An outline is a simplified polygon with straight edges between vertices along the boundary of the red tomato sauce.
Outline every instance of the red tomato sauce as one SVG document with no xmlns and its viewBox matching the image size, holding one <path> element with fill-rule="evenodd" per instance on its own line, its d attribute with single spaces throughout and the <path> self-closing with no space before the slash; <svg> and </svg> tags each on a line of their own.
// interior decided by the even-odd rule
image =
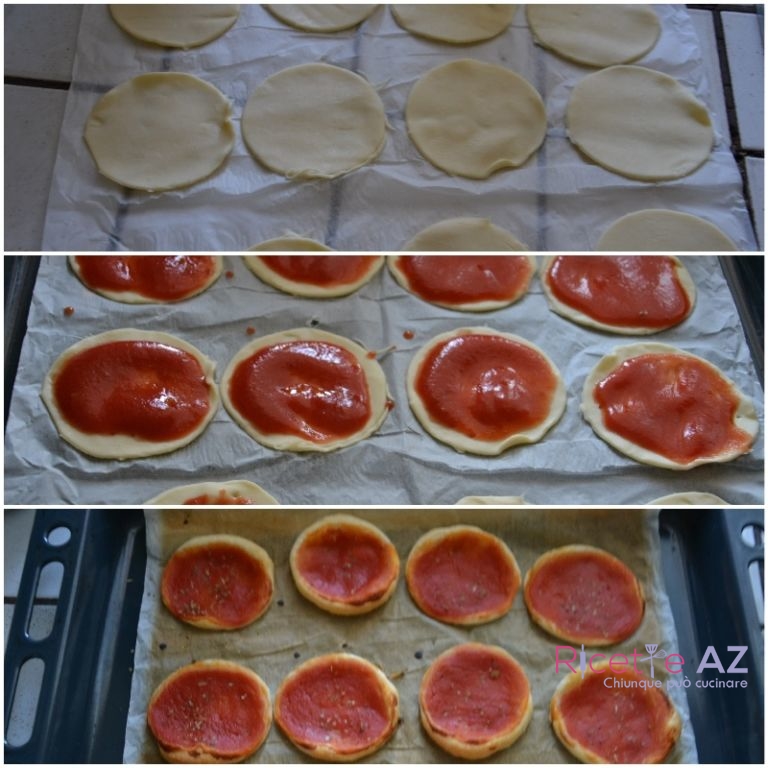
<svg viewBox="0 0 768 768">
<path fill-rule="evenodd" d="M 222 489 L 217 495 L 203 494 L 187 499 L 182 503 L 185 505 L 245 505 L 256 503 L 245 497 L 235 496 Z"/>
<path fill-rule="evenodd" d="M 635 444 L 682 464 L 735 449 L 746 450 L 750 443 L 750 437 L 732 423 L 739 401 L 725 380 L 709 366 L 691 357 L 672 354 L 645 354 L 625 361 L 594 388 L 594 397 L 602 413 L 603 422 L 607 428 Z"/>
<path fill-rule="evenodd" d="M 236 366 L 229 384 L 229 395 L 233 405 L 243 417 L 263 434 L 290 434 L 319 444 L 351 436 L 365 427 L 371 414 L 370 398 L 367 381 L 362 367 L 353 354 L 337 345 L 322 341 L 289 341 L 260 349 Z"/>
<path fill-rule="evenodd" d="M 411 290 L 426 301 L 453 304 L 461 304 L 488 301 L 512 301 L 524 292 L 532 275 L 533 267 L 526 256 L 469 256 L 435 255 L 431 256 L 398 256 L 398 265 L 406 277 Z"/>
<path fill-rule="evenodd" d="M 294 282 L 328 288 L 353 284 L 360 280 L 364 279 L 378 258 L 377 256 L 329 256 L 283 255 L 281 256 L 259 256 L 258 258 L 274 272 L 284 278 Z"/>
<path fill-rule="evenodd" d="M 98 435 L 126 435 L 153 442 L 169 441 L 186 436 L 201 424 L 211 408 L 211 396 L 204 372 L 196 358 L 183 350 L 162 343 L 138 340 L 109 342 L 83 351 L 70 358 L 54 378 L 53 392 L 57 406 L 67 422 L 83 433 Z"/>
<path fill-rule="evenodd" d="M 662 329 L 678 324 L 687 316 L 691 307 L 689 299 L 679 280 L 674 261 L 668 257 L 642 256 L 558 256 L 553 261 L 545 278 L 554 295 L 563 303 L 602 323 L 617 326 Z"/>
<path fill-rule="evenodd" d="M 438 423 L 477 440 L 498 441 L 536 426 L 547 417 L 557 382 L 551 367 L 541 354 L 527 346 L 500 336 L 475 334 L 455 337 L 436 345 L 427 355 L 415 377 L 415 388 L 431 418 Z"/>
<path fill-rule="evenodd" d="M 97 256 L 77 256 L 76 260 L 82 280 L 92 289 L 116 292 L 132 292 L 156 301 L 173 301 L 183 299 L 200 291 L 212 277 L 216 268 L 215 258 L 208 256 L 114 256 L 101 255 Z"/>
</svg>

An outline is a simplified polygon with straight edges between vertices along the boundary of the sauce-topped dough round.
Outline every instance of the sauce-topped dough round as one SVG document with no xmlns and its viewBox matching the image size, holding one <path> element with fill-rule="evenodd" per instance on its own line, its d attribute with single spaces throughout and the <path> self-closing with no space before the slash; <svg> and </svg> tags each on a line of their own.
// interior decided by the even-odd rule
<svg viewBox="0 0 768 768">
<path fill-rule="evenodd" d="M 645 603 L 642 587 L 633 573 L 622 561 L 605 551 L 590 546 L 572 545 L 552 550 L 541 556 L 526 575 L 524 587 L 524 597 L 532 620 L 552 635 L 570 642 L 594 646 L 612 645 L 630 637 L 639 627 L 644 615 Z"/>
<path fill-rule="evenodd" d="M 329 451 L 356 443 L 376 431 L 386 416 L 388 396 L 384 374 L 378 362 L 356 343 L 337 335 L 310 329 L 296 329 L 260 338 L 245 346 L 231 361 L 224 373 L 222 381 L 222 398 L 226 408 L 238 424 L 255 439 L 266 446 L 282 450 L 305 451 Z"/>
<path fill-rule="evenodd" d="M 527 292 L 536 264 L 534 257 L 524 255 L 516 256 L 490 256 L 426 255 L 418 256 L 398 255 L 389 257 L 388 264 L 397 281 L 406 289 L 426 301 L 452 309 L 464 311 L 489 311 L 513 304 Z"/>
<path fill-rule="evenodd" d="M 164 568 L 161 583 L 161 595 L 164 606 L 177 618 L 191 625 L 207 629 L 226 630 L 238 629 L 252 623 L 266 612 L 271 602 L 274 589 L 274 568 L 271 558 L 262 548 L 249 540 L 237 536 L 218 534 L 196 537 L 189 540 L 176 550 Z"/>
<path fill-rule="evenodd" d="M 108 255 L 91 255 L 87 256 L 69 256 L 69 263 L 76 276 L 90 289 L 110 299 L 126 303 L 160 303 L 180 301 L 202 293 L 218 278 L 222 270 L 222 258 L 218 256 L 186 256 L 180 255 L 160 256 Z"/>
<path fill-rule="evenodd" d="M 380 749 L 394 733 L 399 719 L 399 699 L 395 687 L 379 669 L 366 660 L 351 654 L 335 653 L 310 659 L 290 673 L 280 686 L 275 697 L 275 722 L 297 748 L 318 760 L 334 762 L 357 760 Z"/>
<path fill-rule="evenodd" d="M 62 353 L 49 370 L 43 385 L 42 397 L 61 436 L 80 451 L 98 458 L 126 459 L 167 453 L 188 444 L 202 433 L 216 411 L 218 395 L 213 379 L 214 363 L 187 342 L 168 334 L 130 329 L 122 329 L 93 336 L 79 342 Z"/>
<path fill-rule="evenodd" d="M 473 59 L 459 59 L 437 66 L 422 76 L 413 87 L 409 95 L 405 112 L 408 133 L 418 150 L 436 167 L 450 174 L 475 179 L 486 179 L 498 170 L 522 166 L 543 142 L 546 131 L 546 110 L 540 95 L 526 80 L 507 68 Z"/>
<path fill-rule="evenodd" d="M 454 756 L 472 760 L 482 759 L 511 745 L 525 732 L 532 714 L 533 704 L 529 682 L 521 665 L 502 648 L 478 643 L 467 643 L 452 648 L 440 655 L 427 670 L 421 682 L 419 697 L 421 721 L 429 736 L 441 747 Z"/>
<path fill-rule="evenodd" d="M 176 763 L 231 763 L 238 762 L 253 754 L 263 743 L 268 734 L 272 720 L 269 689 L 257 674 L 248 668 L 224 660 L 204 660 L 182 667 L 165 679 L 154 692 L 148 704 L 147 723 L 165 760 Z"/>
<path fill-rule="evenodd" d="M 433 338 L 415 355 L 409 367 L 407 382 L 409 401 L 417 418 L 432 436 L 458 450 L 485 455 L 495 455 L 514 445 L 536 442 L 559 420 L 565 408 L 565 389 L 557 369 L 547 356 L 532 344 L 519 337 L 485 328 L 462 328 Z"/>
<path fill-rule="evenodd" d="M 581 412 L 597 434 L 611 446 L 635 460 L 670 469 L 688 469 L 706 463 L 730 461 L 749 451 L 756 438 L 759 426 L 754 405 L 724 374 L 706 360 L 668 345 L 646 343 L 622 347 L 603 357 L 588 376 L 584 386 Z"/>
<path fill-rule="evenodd" d="M 396 587 L 400 566 L 398 554 L 390 540 L 376 526 L 350 515 L 339 514 L 324 518 L 303 531 L 294 544 L 290 554 L 290 566 L 294 581 L 300 593 L 320 608 L 339 615 L 355 615 L 369 612 L 380 606 L 390 598 Z"/>
<path fill-rule="evenodd" d="M 174 487 L 160 494 L 146 502 L 147 505 L 165 505 L 169 506 L 184 505 L 275 505 L 280 503 L 260 486 L 252 482 L 243 480 L 220 482 L 204 482 Z"/>
<path fill-rule="evenodd" d="M 613 332 L 633 335 L 655 333 L 677 325 L 689 316 L 693 308 L 696 294 L 694 285 L 687 270 L 679 259 L 669 256 L 559 256 L 550 258 L 545 267 L 542 285 L 553 310 L 568 319 L 583 325 Z"/>
<path fill-rule="evenodd" d="M 289 254 L 291 255 L 251 256 L 243 256 L 245 263 L 255 275 L 268 284 L 282 291 L 295 295 L 313 298 L 327 298 L 345 296 L 355 291 L 371 279 L 383 265 L 385 257 L 356 255 L 334 256 L 323 255 L 313 256 Z"/>
<path fill-rule="evenodd" d="M 509 612 L 520 585 L 520 574 L 515 558 L 504 542 L 495 536 L 473 526 L 457 525 L 433 530 L 423 535 L 413 547 L 406 565 L 406 578 L 408 589 L 417 606 L 426 614 L 440 621 L 458 625 L 476 625 L 494 620 Z"/>
<path fill-rule="evenodd" d="M 606 661 L 593 663 L 586 669 L 583 679 L 580 672 L 568 674 L 558 686 L 550 704 L 550 718 L 557 737 L 574 756 L 583 762 L 598 763 L 638 764 L 663 762 L 679 737 L 681 729 L 681 719 L 664 690 L 651 685 L 652 681 L 643 674 L 628 666 L 620 675 L 611 672 Z M 614 684 L 606 687 L 606 679 L 613 677 Z"/>
</svg>

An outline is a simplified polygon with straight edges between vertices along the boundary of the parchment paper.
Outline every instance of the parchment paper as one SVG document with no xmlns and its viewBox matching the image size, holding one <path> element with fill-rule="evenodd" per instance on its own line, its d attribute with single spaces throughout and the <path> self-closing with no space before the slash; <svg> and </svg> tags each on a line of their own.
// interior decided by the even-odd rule
<svg viewBox="0 0 768 768">
<path fill-rule="evenodd" d="M 393 597 L 386 605 L 365 617 L 341 618 L 327 614 L 307 602 L 294 588 L 288 564 L 289 550 L 300 530 L 330 511 L 292 510 L 146 512 L 148 561 L 139 623 L 124 762 L 159 762 L 159 754 L 146 725 L 146 704 L 154 688 L 177 667 L 205 658 L 226 658 L 253 668 L 269 686 L 273 698 L 280 683 L 295 666 L 317 655 L 344 650 L 364 657 L 381 667 L 399 689 L 402 723 L 389 744 L 365 761 L 379 763 L 445 763 L 451 757 L 433 745 L 418 724 L 418 686 L 427 667 L 443 650 L 468 640 L 501 645 L 519 661 L 529 677 L 535 708 L 529 729 L 515 745 L 494 755 L 488 763 L 556 763 L 574 761 L 553 735 L 548 718 L 549 701 L 564 671 L 555 674 L 555 647 L 563 644 L 531 624 L 520 592 L 506 617 L 473 629 L 450 627 L 423 616 L 410 599 L 402 576 Z M 479 526 L 503 539 L 513 552 L 523 575 L 546 550 L 567 544 L 586 543 L 606 549 L 622 559 L 640 579 L 647 596 L 646 616 L 636 635 L 612 649 L 618 653 L 643 652 L 645 643 L 656 643 L 670 654 L 677 650 L 676 632 L 662 576 L 657 515 L 649 511 L 535 510 L 502 510 L 487 509 L 383 509 L 354 512 L 379 526 L 392 540 L 401 558 L 402 572 L 410 549 L 420 535 L 434 527 L 465 522 Z M 263 618 L 249 628 L 229 633 L 200 631 L 176 621 L 161 605 L 158 588 L 163 565 L 175 548 L 190 537 L 212 532 L 232 532 L 252 538 L 267 550 L 275 563 L 275 601 Z M 670 756 L 670 761 L 696 762 L 696 747 L 682 688 L 669 691 L 683 721 L 683 735 Z M 253 760 L 268 763 L 298 762 L 308 760 L 273 727 L 265 744 Z M 657 661 L 655 675 L 666 681 L 666 673 Z M 649 675 L 648 661 L 638 666 Z"/>
<path fill-rule="evenodd" d="M 224 274 L 209 291 L 182 304 L 132 306 L 111 302 L 87 290 L 71 273 L 63 256 L 43 257 L 33 298 L 6 434 L 5 495 L 6 504 L 140 504 L 172 486 L 207 480 L 249 479 L 260 484 L 282 504 L 452 504 L 467 495 L 522 495 L 530 504 L 645 504 L 670 492 L 696 490 L 712 492 L 733 504 L 763 503 L 764 445 L 762 433 L 753 452 L 732 462 L 679 472 L 643 466 L 611 450 L 584 422 L 579 411 L 584 378 L 604 353 L 638 338 L 615 336 L 580 328 L 550 311 L 536 277 L 527 296 L 509 308 L 478 316 L 437 308 L 405 292 L 385 269 L 354 295 L 333 301 L 293 298 L 259 282 L 238 257 L 225 257 Z M 59 438 L 38 394 L 45 374 L 57 356 L 78 340 L 109 329 L 128 327 L 166 331 L 184 338 L 217 362 L 219 375 L 236 352 L 253 338 L 246 331 L 252 326 L 258 336 L 311 324 L 358 341 L 367 348 L 382 351 L 379 357 L 396 405 L 376 434 L 356 445 L 328 454 L 293 454 L 263 448 L 236 425 L 222 407 L 199 439 L 180 451 L 160 457 L 122 462 L 97 460 L 81 454 Z M 537 444 L 515 448 L 497 457 L 465 456 L 429 437 L 409 410 L 405 386 L 406 369 L 415 351 L 436 334 L 475 323 L 526 337 L 550 355 L 565 380 L 568 395 L 565 417 Z M 681 326 L 651 337 L 702 356 L 718 366 L 754 401 L 763 422 L 763 397 L 733 300 L 715 256 L 684 258 L 699 293 L 694 312 Z M 67 305 L 75 308 L 72 317 L 63 316 Z M 413 331 L 414 339 L 405 340 L 404 332 Z"/>
<path fill-rule="evenodd" d="M 419 230 L 441 219 L 463 215 L 487 217 L 511 231 L 532 250 L 591 250 L 609 225 L 626 213 L 646 208 L 669 208 L 702 216 L 724 230 L 742 251 L 756 248 L 742 193 L 742 182 L 731 152 L 720 134 L 710 160 L 698 172 L 678 181 L 650 184 L 628 180 L 588 163 L 573 149 L 565 134 L 563 115 L 574 84 L 594 70 L 567 63 L 534 44 L 521 6 L 507 32 L 483 44 L 457 47 L 420 39 L 401 29 L 383 5 L 358 30 L 323 35 L 297 31 L 281 23 L 260 5 L 243 5 L 239 20 L 221 39 L 190 51 L 171 51 L 138 42 L 117 28 L 104 5 L 84 6 L 73 75 L 62 128 L 43 237 L 43 251 L 126 249 L 148 251 L 241 251 L 255 243 L 293 231 L 316 238 L 339 250 L 398 250 Z M 99 175 L 82 137 L 86 117 L 104 92 L 138 74 L 152 71 L 179 71 L 198 75 L 213 84 L 232 100 L 237 141 L 230 159 L 214 176 L 187 189 L 158 194 L 128 191 Z M 240 117 L 248 96 L 266 77 L 289 66 L 320 61 L 352 69 L 368 79 L 381 96 L 391 128 L 384 151 L 375 162 L 332 182 L 287 180 L 259 165 L 247 151 L 240 133 Z M 466 56 L 512 68 L 533 84 L 545 100 L 549 123 L 545 145 L 523 168 L 501 172 L 482 182 L 450 177 L 427 162 L 408 138 L 403 109 L 413 83 L 430 68 Z M 713 109 L 697 39 L 684 6 L 654 5 L 664 27 L 658 45 L 637 63 L 673 75 Z"/>
</svg>

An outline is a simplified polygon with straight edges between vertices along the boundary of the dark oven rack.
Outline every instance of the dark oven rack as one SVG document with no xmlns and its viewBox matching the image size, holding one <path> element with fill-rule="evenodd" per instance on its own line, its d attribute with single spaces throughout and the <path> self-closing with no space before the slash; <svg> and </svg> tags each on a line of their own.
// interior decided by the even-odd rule
<svg viewBox="0 0 768 768">
<path fill-rule="evenodd" d="M 5 761 L 12 763 L 104 763 L 121 761 L 130 693 L 134 648 L 146 566 L 144 519 L 142 510 L 37 510 L 6 649 L 5 664 L 5 720 L 7 729 L 20 670 L 29 659 L 41 659 L 45 666 L 30 740 L 18 746 L 5 743 Z M 711 644 L 725 659 L 727 646 L 741 645 L 750 648 L 739 664 L 748 668 L 748 688 L 705 690 L 690 686 L 687 695 L 700 761 L 719 763 L 763 763 L 764 684 L 762 611 L 764 513 L 762 509 L 665 509 L 660 516 L 663 570 L 678 633 L 679 651 L 687 660 L 700 660 Z M 52 628 L 47 638 L 31 640 L 29 627 L 41 571 L 50 561 L 63 564 L 63 575 Z M 69 529 L 69 541 L 59 546 L 50 541 L 52 531 L 63 528 Z M 750 575 L 758 584 L 760 595 L 757 599 L 750 585 Z"/>
</svg>

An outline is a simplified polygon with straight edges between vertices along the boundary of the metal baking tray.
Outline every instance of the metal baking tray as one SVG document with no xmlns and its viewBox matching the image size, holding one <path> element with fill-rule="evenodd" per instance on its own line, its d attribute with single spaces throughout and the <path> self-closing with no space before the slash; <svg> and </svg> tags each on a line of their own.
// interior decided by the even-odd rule
<svg viewBox="0 0 768 768">
<path fill-rule="evenodd" d="M 46 666 L 30 739 L 23 745 L 5 744 L 5 760 L 10 763 L 84 763 L 121 761 L 130 692 L 134 647 L 146 562 L 143 513 L 139 510 L 84 509 L 38 509 L 8 639 L 5 660 L 5 721 L 8 726 L 20 669 L 27 660 L 40 657 Z M 711 645 L 725 658 L 727 645 L 749 647 L 739 665 L 749 668 L 748 687 L 715 691 L 689 687 L 687 695 L 700 762 L 712 763 L 763 763 L 764 686 L 762 616 L 750 585 L 750 566 L 759 573 L 757 580 L 762 591 L 764 511 L 756 508 L 663 510 L 659 518 L 663 568 L 678 633 L 679 651 L 686 659 L 702 659 Z M 50 561 L 62 562 L 64 571 L 53 628 L 45 640 L 30 640 L 28 628 L 40 571 Z M 70 530 L 70 541 L 58 547 L 47 540 L 51 531 L 62 526 Z"/>
</svg>

